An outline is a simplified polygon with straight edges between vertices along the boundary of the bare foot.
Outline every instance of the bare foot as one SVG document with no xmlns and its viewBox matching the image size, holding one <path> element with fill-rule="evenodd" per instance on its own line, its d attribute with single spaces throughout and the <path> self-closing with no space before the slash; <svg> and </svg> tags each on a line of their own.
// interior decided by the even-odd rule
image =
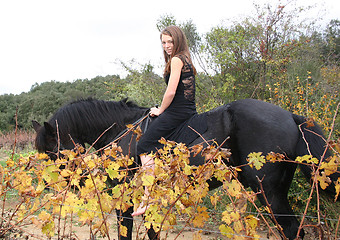
<svg viewBox="0 0 340 240">
<path fill-rule="evenodd" d="M 145 206 L 142 204 L 135 210 L 137 211 L 135 211 L 130 215 L 134 216 L 138 216 L 141 215 L 145 213 L 148 207 L 149 206 Z"/>
</svg>

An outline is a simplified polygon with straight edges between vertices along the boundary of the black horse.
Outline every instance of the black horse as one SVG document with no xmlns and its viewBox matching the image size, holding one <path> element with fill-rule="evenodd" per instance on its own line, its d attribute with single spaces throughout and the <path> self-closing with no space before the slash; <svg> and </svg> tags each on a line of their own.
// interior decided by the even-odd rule
<svg viewBox="0 0 340 240">
<path fill-rule="evenodd" d="M 204 118 L 206 122 L 206 131 L 201 133 L 204 139 L 214 139 L 219 145 L 229 136 L 222 147 L 231 149 L 232 154 L 229 163 L 236 166 L 245 165 L 239 175 L 242 184 L 251 187 L 253 191 L 258 192 L 260 188 L 259 179 L 263 179 L 262 184 L 266 197 L 274 213 L 277 222 L 282 226 L 285 236 L 290 239 L 294 239 L 297 235 L 299 224 L 287 199 L 287 194 L 296 169 L 297 165 L 289 162 L 279 162 L 266 164 L 259 170 L 247 166 L 247 155 L 252 152 L 261 152 L 265 154 L 272 152 L 284 154 L 287 159 L 293 160 L 298 156 L 310 154 L 319 159 L 331 156 L 322 137 L 323 133 L 317 124 L 307 127 L 306 118 L 291 113 L 275 105 L 254 99 L 244 99 L 227 104 L 200 115 L 196 118 Z M 117 135 L 125 129 L 126 125 L 134 122 L 146 114 L 149 109 L 140 107 L 126 99 L 117 102 L 88 99 L 74 102 L 64 106 L 57 111 L 49 121 L 42 126 L 33 120 L 34 127 L 37 133 L 36 140 L 36 147 L 39 152 L 56 153 L 58 149 L 74 149 L 74 142 L 82 145 L 86 143 L 93 144 L 96 149 L 100 149 L 114 140 Z M 123 225 L 128 227 L 128 237 L 120 239 L 131 239 L 133 221 L 131 217 L 132 208 L 123 214 Z M 311 169 L 304 165 L 300 165 L 303 172 L 307 178 L 311 179 Z M 191 159 L 191 163 L 195 165 L 203 164 L 205 159 L 199 158 Z M 218 187 L 221 183 L 213 179 L 208 183 L 211 189 Z M 122 140 L 120 144 L 127 151 L 130 140 L 126 141 Z M 202 142 L 202 138 L 197 135 L 195 140 L 190 145 Z M 262 204 L 266 204 L 265 198 L 259 194 L 259 199 Z M 132 144 L 129 150 L 134 155 L 135 144 Z M 329 187 L 328 191 L 335 194 L 334 185 Z M 150 233 L 149 237 L 153 238 L 156 234 Z M 337 179 L 338 176 L 331 176 L 332 180 Z M 300 233 L 300 237 L 304 236 L 303 229 Z"/>
</svg>

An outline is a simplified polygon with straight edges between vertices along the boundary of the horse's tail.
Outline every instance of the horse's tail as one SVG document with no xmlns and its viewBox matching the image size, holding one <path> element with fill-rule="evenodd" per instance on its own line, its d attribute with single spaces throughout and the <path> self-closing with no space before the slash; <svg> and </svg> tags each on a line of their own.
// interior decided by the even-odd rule
<svg viewBox="0 0 340 240">
<path fill-rule="evenodd" d="M 297 156 L 310 155 L 314 156 L 320 160 L 326 159 L 331 156 L 331 152 L 328 150 L 326 141 L 325 140 L 324 135 L 320 127 L 314 122 L 308 123 L 305 117 L 293 114 L 292 114 L 295 122 L 299 128 L 300 132 L 300 136 L 296 146 L 296 152 Z M 333 174 L 328 177 L 333 181 L 325 190 L 327 192 L 335 196 L 336 193 L 334 184 L 340 176 L 339 172 Z M 312 173 L 312 168 L 309 166 L 303 164 L 299 164 L 301 170 L 309 182 L 311 181 Z"/>
</svg>

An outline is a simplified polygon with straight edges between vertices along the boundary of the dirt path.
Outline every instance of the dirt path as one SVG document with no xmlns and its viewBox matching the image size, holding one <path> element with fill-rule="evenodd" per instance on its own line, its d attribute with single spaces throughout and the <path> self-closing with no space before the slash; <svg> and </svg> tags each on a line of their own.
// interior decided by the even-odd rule
<svg viewBox="0 0 340 240">
<path fill-rule="evenodd" d="M 22 227 L 23 233 L 17 233 L 19 232 L 12 233 L 8 239 L 12 240 L 17 239 L 47 239 L 47 237 L 42 233 L 40 229 L 37 228 L 33 225 L 31 225 L 23 228 Z M 70 226 L 66 226 L 66 232 L 65 237 L 60 239 L 70 239 L 74 240 L 78 239 L 83 240 L 90 240 L 90 230 L 88 226 L 78 226 L 77 227 L 75 223 L 72 227 L 72 231 L 73 233 L 71 239 L 69 234 L 70 230 Z M 170 230 L 167 232 L 163 231 L 161 234 L 161 239 L 165 239 L 170 240 L 175 239 L 182 240 L 189 239 L 193 239 L 194 231 L 187 230 L 180 232 L 180 230 Z M 214 240 L 223 239 L 222 235 L 214 233 L 206 234 L 201 233 L 200 235 L 202 240 Z M 140 227 L 138 235 L 136 229 L 138 226 L 134 227 L 133 235 L 132 239 L 143 239 L 146 233 L 144 226 Z M 111 227 L 109 231 L 110 239 L 115 240 L 118 239 L 117 228 L 114 221 L 110 222 Z M 137 219 L 136 225 L 140 224 L 141 219 Z M 96 239 L 109 239 L 108 237 L 103 238 L 98 236 Z M 58 239 L 58 236 L 53 236 L 52 240 Z M 64 236 L 61 233 L 60 236 Z M 148 239 L 147 237 L 144 239 Z"/>
<path fill-rule="evenodd" d="M 75 221 L 71 224 L 65 224 L 65 232 L 62 230 L 59 235 L 59 239 L 57 233 L 51 240 L 65 239 L 70 240 L 95 240 L 90 238 L 90 230 L 89 225 L 81 226 Z M 29 223 L 25 226 L 20 228 L 21 232 L 18 229 L 8 234 L 3 239 L 9 240 L 30 239 L 28 240 L 48 239 L 45 234 L 43 234 L 41 230 L 32 223 Z M 161 240 L 171 240 L 175 239 L 180 240 L 193 239 L 193 235 L 198 231 L 196 230 L 185 229 L 183 232 L 181 227 L 178 226 L 168 231 L 162 231 L 161 236 Z M 132 239 L 148 239 L 145 228 L 142 224 L 142 217 L 135 217 L 133 236 Z M 218 224 L 212 231 L 201 232 L 200 234 L 201 240 L 214 240 L 229 239 L 218 232 Z M 107 239 L 116 240 L 118 239 L 116 219 L 109 219 L 108 224 L 109 228 L 109 234 L 110 238 L 97 236 L 95 239 Z M 272 234 L 268 234 L 268 228 L 264 224 L 260 224 L 260 227 L 258 227 L 257 232 L 262 240 L 267 239 L 271 240 L 280 239 L 278 232 L 276 237 Z M 319 233 L 316 229 L 305 227 L 305 239 L 318 239 Z M 59 228 L 64 229 L 64 224 Z M 54 224 L 58 224 L 56 220 Z M 70 236 L 70 231 L 73 234 Z"/>
</svg>

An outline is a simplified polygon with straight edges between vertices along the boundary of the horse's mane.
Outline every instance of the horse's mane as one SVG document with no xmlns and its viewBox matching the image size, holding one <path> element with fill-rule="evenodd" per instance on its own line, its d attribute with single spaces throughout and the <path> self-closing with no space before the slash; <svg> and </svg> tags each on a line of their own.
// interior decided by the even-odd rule
<svg viewBox="0 0 340 240">
<path fill-rule="evenodd" d="M 72 129 L 78 129 L 78 131 L 83 128 L 89 130 L 94 126 L 100 129 L 105 129 L 115 123 L 120 127 L 124 127 L 123 125 L 126 120 L 132 118 L 139 114 L 148 109 L 138 106 L 135 102 L 131 101 L 126 98 L 119 101 L 107 101 L 91 98 L 85 99 L 79 99 L 63 106 L 53 115 L 49 122 L 52 126 L 56 127 L 56 120 L 60 130 L 64 130 L 68 131 Z"/>
</svg>

